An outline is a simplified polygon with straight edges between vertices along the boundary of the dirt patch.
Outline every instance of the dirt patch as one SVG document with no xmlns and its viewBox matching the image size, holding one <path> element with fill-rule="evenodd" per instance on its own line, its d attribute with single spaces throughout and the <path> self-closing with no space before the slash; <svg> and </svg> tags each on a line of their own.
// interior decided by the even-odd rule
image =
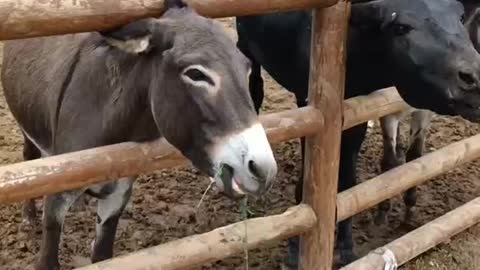
<svg viewBox="0 0 480 270">
<path fill-rule="evenodd" d="M 196 233 L 202 233 L 240 220 L 239 206 L 214 191 L 209 192 L 198 214 L 195 208 L 209 182 L 203 175 L 192 167 L 174 170 L 164 170 L 141 176 L 135 184 L 132 200 L 120 221 L 115 246 L 115 256 L 156 245 Z M 475 161 L 434 179 L 419 187 L 417 212 L 409 224 L 402 224 L 404 208 L 400 195 L 393 199 L 393 210 L 389 214 L 389 225 L 380 227 L 373 225 L 373 209 L 355 216 L 355 239 L 357 253 L 361 255 L 378 246 L 382 245 L 480 195 L 479 162 Z M 20 204 L 0 206 L 0 269 L 30 269 L 39 246 L 41 230 L 28 235 L 18 229 L 21 219 Z M 294 186 L 299 176 L 300 154 L 298 139 L 280 144 L 273 150 L 279 165 L 279 175 L 274 188 L 263 200 L 252 203 L 253 212 L 258 216 L 280 213 L 294 204 Z M 477 226 L 406 265 L 403 269 L 480 269 L 480 227 Z M 67 217 L 61 245 L 60 258 L 63 269 L 70 269 L 88 262 L 90 244 L 94 237 L 95 201 L 84 211 L 70 212 Z M 432 151 L 453 142 L 479 133 L 480 127 L 458 118 L 436 116 L 428 136 L 428 150 Z M 0 95 L 0 164 L 8 164 L 21 161 L 22 139 L 2 95 Z M 377 124 L 370 132 L 362 148 L 358 169 L 360 180 L 366 180 L 378 174 L 381 154 L 381 135 Z M 293 96 L 280 87 L 265 73 L 266 98 L 263 112 L 275 112 L 295 107 Z M 250 252 L 250 269 L 279 269 L 279 265 L 285 255 L 285 241 L 271 247 Z M 244 269 L 243 256 L 239 256 L 193 269 Z M 405 141 L 408 132 L 404 121 L 401 132 Z M 228 25 L 233 26 L 231 19 L 221 20 Z"/>
</svg>

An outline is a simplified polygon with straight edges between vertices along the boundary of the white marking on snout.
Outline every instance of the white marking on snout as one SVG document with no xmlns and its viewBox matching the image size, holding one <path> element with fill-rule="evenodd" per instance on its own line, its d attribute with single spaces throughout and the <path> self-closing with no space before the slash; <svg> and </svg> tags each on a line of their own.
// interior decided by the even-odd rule
<svg viewBox="0 0 480 270">
<path fill-rule="evenodd" d="M 266 176 L 266 180 L 272 180 L 277 171 L 277 165 L 271 148 L 266 135 L 265 131 L 260 123 L 256 123 L 248 128 L 235 134 L 230 135 L 223 138 L 215 145 L 212 152 L 212 156 L 214 163 L 217 168 L 222 164 L 226 164 L 230 166 L 234 169 L 234 179 L 240 182 L 233 182 L 231 187 L 235 188 L 235 184 L 240 189 L 239 185 L 250 190 L 257 190 L 259 183 L 254 179 L 258 178 L 250 172 L 248 164 L 251 160 L 265 172 L 261 173 Z"/>
<path fill-rule="evenodd" d="M 259 165 L 264 165 L 266 166 L 275 164 L 274 169 L 268 172 L 268 178 L 270 178 L 272 174 L 276 174 L 276 165 L 273 153 L 270 145 L 267 138 L 265 131 L 263 127 L 260 123 L 255 123 L 252 127 L 248 128 L 242 132 L 237 135 L 239 141 L 244 141 L 248 150 L 248 153 L 244 162 L 248 168 L 248 161 L 252 160 Z M 234 139 L 235 142 L 235 136 Z"/>
<path fill-rule="evenodd" d="M 194 86 L 206 89 L 210 94 L 216 94 L 219 90 L 221 86 L 221 79 L 218 73 L 213 70 L 210 69 L 205 67 L 206 66 L 195 64 L 197 65 L 191 65 L 185 68 L 182 72 L 181 78 L 187 83 L 188 83 Z M 196 81 L 192 80 L 189 76 L 185 75 L 186 72 L 193 69 L 196 69 L 202 72 L 206 76 L 207 76 L 212 80 L 214 84 L 212 86 L 210 83 L 203 81 Z"/>
</svg>

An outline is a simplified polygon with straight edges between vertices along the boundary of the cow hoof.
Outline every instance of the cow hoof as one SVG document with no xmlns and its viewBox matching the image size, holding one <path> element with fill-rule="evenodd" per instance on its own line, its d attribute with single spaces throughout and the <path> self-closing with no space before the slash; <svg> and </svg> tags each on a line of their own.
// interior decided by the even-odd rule
<svg viewBox="0 0 480 270">
<path fill-rule="evenodd" d="M 282 270 L 296 270 L 298 267 L 298 257 L 296 256 L 287 255 L 287 256 L 285 260 L 282 265 Z"/>
<path fill-rule="evenodd" d="M 60 265 L 58 263 L 54 264 L 47 264 L 40 262 L 39 262 L 35 264 L 34 270 L 60 270 Z"/>
<path fill-rule="evenodd" d="M 283 264 L 282 265 L 282 269 L 285 270 L 295 270 L 298 268 L 299 250 L 299 236 L 288 239 L 288 249 L 287 256 Z"/>
<path fill-rule="evenodd" d="M 378 226 L 387 224 L 387 222 L 388 222 L 386 213 L 383 211 L 378 211 L 374 219 L 374 224 Z"/>
<path fill-rule="evenodd" d="M 50 266 L 37 266 L 33 269 L 36 270 L 60 270 L 60 267 L 58 266 L 48 267 Z"/>
<path fill-rule="evenodd" d="M 405 214 L 404 218 L 404 222 L 406 223 L 410 222 L 413 218 L 415 214 L 416 210 L 416 208 L 414 207 L 410 207 L 412 208 L 407 208 Z"/>
<path fill-rule="evenodd" d="M 339 260 L 339 267 L 342 267 L 347 265 L 356 260 L 357 260 L 357 257 L 351 249 L 341 249 L 343 250 L 339 250 L 340 257 Z"/>
<path fill-rule="evenodd" d="M 284 264 L 281 264 L 281 270 L 298 270 L 298 266 L 297 265 L 293 266 L 286 263 L 282 263 Z"/>
<path fill-rule="evenodd" d="M 35 231 L 35 225 L 36 227 L 35 220 L 31 220 L 31 219 L 26 218 L 24 219 L 23 219 L 19 226 L 20 231 L 25 232 L 30 232 Z"/>
</svg>

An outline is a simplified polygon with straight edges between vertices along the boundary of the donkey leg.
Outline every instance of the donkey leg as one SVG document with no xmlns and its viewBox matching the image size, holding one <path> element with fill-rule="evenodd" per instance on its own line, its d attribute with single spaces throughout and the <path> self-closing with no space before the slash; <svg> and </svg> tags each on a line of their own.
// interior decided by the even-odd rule
<svg viewBox="0 0 480 270">
<path fill-rule="evenodd" d="M 23 202 L 22 209 L 22 219 L 21 230 L 28 230 L 36 224 L 37 208 L 36 210 L 35 199 L 30 199 Z M 24 138 L 23 157 L 25 161 L 36 159 L 41 157 L 41 153 L 39 149 L 23 134 Z"/>
<path fill-rule="evenodd" d="M 135 178 L 134 177 L 120 178 L 116 183 L 112 193 L 99 200 L 98 205 L 96 231 L 96 238 L 92 245 L 92 255 L 91 259 L 93 263 L 108 259 L 113 256 L 113 248 L 117 226 L 121 215 L 128 202 L 131 195 L 133 182 Z"/>
<path fill-rule="evenodd" d="M 45 197 L 44 202 L 43 227 L 42 240 L 38 259 L 35 266 L 35 270 L 54 270 L 59 269 L 58 256 L 59 246 L 61 234 L 65 217 L 70 207 L 83 192 L 84 191 L 70 191 L 72 192 L 60 193 Z"/>
<path fill-rule="evenodd" d="M 403 154 L 399 142 L 399 123 L 401 115 L 399 114 L 391 114 L 381 118 L 380 121 L 382 130 L 383 142 L 383 155 L 381 163 L 381 167 L 382 173 L 402 164 L 403 162 Z M 374 224 L 378 225 L 387 223 L 387 212 L 391 209 L 391 204 L 390 200 L 385 200 L 379 204 L 376 215 L 374 219 Z"/>
<path fill-rule="evenodd" d="M 412 113 L 410 136 L 410 144 L 407 152 L 406 157 L 407 162 L 413 160 L 422 156 L 424 152 L 425 146 L 425 140 L 429 125 L 433 116 L 432 112 L 424 110 L 420 110 Z M 417 199 L 416 190 L 416 186 L 407 190 L 404 194 L 403 198 L 406 208 L 405 221 L 410 220 L 413 214 Z"/>
</svg>

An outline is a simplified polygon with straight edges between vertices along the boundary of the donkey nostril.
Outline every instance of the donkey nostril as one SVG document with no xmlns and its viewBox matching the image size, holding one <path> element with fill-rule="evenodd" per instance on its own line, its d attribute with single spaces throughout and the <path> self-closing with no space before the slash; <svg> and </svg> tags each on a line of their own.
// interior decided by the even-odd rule
<svg viewBox="0 0 480 270">
<path fill-rule="evenodd" d="M 248 168 L 251 173 L 256 177 L 261 178 L 262 176 L 260 171 L 256 163 L 252 160 L 251 159 L 248 163 Z"/>
<path fill-rule="evenodd" d="M 461 71 L 459 71 L 458 75 L 460 80 L 464 82 L 467 86 L 471 86 L 475 85 L 475 80 L 474 76 L 470 73 L 465 72 Z"/>
</svg>

